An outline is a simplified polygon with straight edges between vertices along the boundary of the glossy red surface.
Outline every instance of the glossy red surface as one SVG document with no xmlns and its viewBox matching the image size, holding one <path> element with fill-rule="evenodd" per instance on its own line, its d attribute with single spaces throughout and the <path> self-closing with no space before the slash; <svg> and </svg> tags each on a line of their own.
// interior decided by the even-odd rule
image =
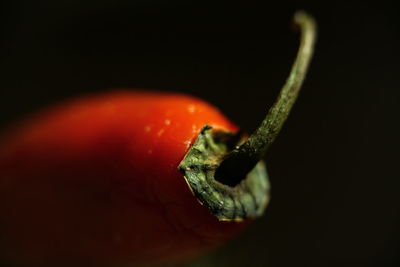
<svg viewBox="0 0 400 267">
<path fill-rule="evenodd" d="M 184 95 L 127 91 L 121 91 L 80 98 L 43 111 L 8 132 L 2 139 L 0 150 L 0 258 L 24 266 L 55 266 L 60 263 L 77 265 L 94 264 L 98 266 L 118 266 L 115 264 L 166 262 L 190 257 L 220 244 L 244 227 L 245 223 L 219 222 L 192 194 L 177 167 L 202 127 L 207 124 L 217 129 L 237 131 L 237 127 L 224 117 L 217 109 L 198 99 Z"/>
</svg>

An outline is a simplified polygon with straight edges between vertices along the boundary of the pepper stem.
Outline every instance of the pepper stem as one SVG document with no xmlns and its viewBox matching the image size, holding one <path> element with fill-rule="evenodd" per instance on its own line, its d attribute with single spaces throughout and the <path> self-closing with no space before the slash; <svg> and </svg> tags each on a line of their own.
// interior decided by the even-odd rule
<svg viewBox="0 0 400 267">
<path fill-rule="evenodd" d="M 274 140 L 280 131 L 289 114 L 291 109 L 295 102 L 304 79 L 306 75 L 309 64 L 312 57 L 314 45 L 316 37 L 316 24 L 313 18 L 303 11 L 297 11 L 294 16 L 294 22 L 300 29 L 301 35 L 300 46 L 289 76 L 276 101 L 261 124 L 251 136 L 241 145 L 232 151 L 221 164 L 217 170 L 215 176 L 218 181 L 229 186 L 234 186 L 240 183 L 266 153 L 267 150 Z"/>
</svg>

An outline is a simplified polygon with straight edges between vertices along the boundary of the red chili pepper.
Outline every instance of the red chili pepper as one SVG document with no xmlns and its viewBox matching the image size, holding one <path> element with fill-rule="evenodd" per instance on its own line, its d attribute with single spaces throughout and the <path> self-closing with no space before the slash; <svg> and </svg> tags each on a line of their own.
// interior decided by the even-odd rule
<svg viewBox="0 0 400 267">
<path fill-rule="evenodd" d="M 311 55 L 315 31 L 312 19 L 303 13 L 298 13 L 295 18 L 303 30 L 302 39 L 299 55 L 293 67 L 295 75 L 290 77 L 278 100 L 257 132 L 245 141 L 238 133 L 238 128 L 221 114 L 217 109 L 196 98 L 177 94 L 155 92 L 121 91 L 84 97 L 46 110 L 21 124 L 2 138 L 0 148 L 0 261 L 19 266 L 57 266 L 61 265 L 124 266 L 129 264 L 162 263 L 184 259 L 219 245 L 240 231 L 251 219 L 261 215 L 268 200 L 268 184 L 263 163 L 257 163 L 278 132 L 295 100 Z"/>
</svg>

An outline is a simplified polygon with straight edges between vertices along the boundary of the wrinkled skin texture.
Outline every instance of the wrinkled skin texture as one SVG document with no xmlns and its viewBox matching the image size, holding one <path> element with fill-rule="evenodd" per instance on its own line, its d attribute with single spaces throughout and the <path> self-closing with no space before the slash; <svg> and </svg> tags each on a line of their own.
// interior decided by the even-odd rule
<svg viewBox="0 0 400 267">
<path fill-rule="evenodd" d="M 219 245 L 241 230 L 247 223 L 220 222 L 203 206 L 194 197 L 177 167 L 202 127 L 207 124 L 215 128 L 234 132 L 238 129 L 216 109 L 205 102 L 192 97 L 174 94 L 121 91 L 82 98 L 45 110 L 10 130 L 1 138 L 0 151 L 0 262 L 11 263 L 17 266 L 86 266 L 138 266 L 149 263 L 163 263 L 186 259 Z"/>
</svg>

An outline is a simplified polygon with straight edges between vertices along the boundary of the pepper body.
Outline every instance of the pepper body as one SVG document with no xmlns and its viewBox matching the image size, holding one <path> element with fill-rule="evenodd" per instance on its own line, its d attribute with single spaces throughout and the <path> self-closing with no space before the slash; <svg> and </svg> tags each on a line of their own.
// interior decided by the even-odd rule
<svg viewBox="0 0 400 267">
<path fill-rule="evenodd" d="M 238 128 L 222 115 L 217 109 L 198 99 L 184 95 L 133 91 L 120 91 L 82 98 L 45 110 L 9 131 L 1 138 L 0 149 L 0 261 L 25 266 L 49 266 L 74 265 L 114 266 L 131 264 L 162 263 L 188 258 L 218 245 L 241 230 L 248 222 L 225 222 L 217 220 L 193 195 L 177 167 L 204 126 L 209 125 L 216 129 L 237 133 Z"/>
</svg>

